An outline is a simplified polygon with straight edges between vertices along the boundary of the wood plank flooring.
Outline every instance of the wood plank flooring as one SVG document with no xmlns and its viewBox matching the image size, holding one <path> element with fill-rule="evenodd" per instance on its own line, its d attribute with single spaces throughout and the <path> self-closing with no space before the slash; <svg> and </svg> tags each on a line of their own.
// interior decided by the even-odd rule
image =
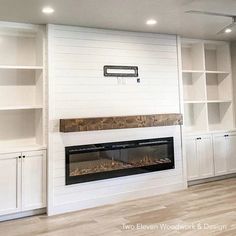
<svg viewBox="0 0 236 236">
<path fill-rule="evenodd" d="M 38 216 L 0 223 L 0 236 L 96 236 L 147 236 L 152 235 L 157 236 L 174 235 L 189 236 L 193 235 L 202 236 L 216 235 L 223 236 L 236 236 L 236 178 L 223 180 L 191 187 L 187 190 L 164 195 L 116 204 L 57 216 L 50 217 L 44 216 Z"/>
</svg>

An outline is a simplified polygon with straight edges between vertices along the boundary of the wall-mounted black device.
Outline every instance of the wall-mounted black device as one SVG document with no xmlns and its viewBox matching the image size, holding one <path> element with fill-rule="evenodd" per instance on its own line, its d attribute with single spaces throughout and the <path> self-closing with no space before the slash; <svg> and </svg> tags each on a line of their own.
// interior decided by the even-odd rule
<svg viewBox="0 0 236 236">
<path fill-rule="evenodd" d="M 119 66 L 109 65 L 105 65 L 103 69 L 105 78 L 106 77 L 138 77 L 138 67 L 136 66 Z"/>
</svg>

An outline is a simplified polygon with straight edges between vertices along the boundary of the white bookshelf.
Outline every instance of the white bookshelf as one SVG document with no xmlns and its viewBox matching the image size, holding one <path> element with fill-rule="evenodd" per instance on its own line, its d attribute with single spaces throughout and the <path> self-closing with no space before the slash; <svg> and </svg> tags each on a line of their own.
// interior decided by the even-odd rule
<svg viewBox="0 0 236 236">
<path fill-rule="evenodd" d="M 200 72 L 183 72 L 182 79 L 183 79 L 184 97 L 184 101 L 199 101 L 203 100 L 203 102 L 206 98 L 205 87 L 205 77 L 204 73 Z"/>
<path fill-rule="evenodd" d="M 207 107 L 205 103 L 199 103 L 185 103 L 184 106 L 184 121 L 185 131 L 188 132 L 192 132 L 205 131 L 207 128 Z"/>
<path fill-rule="evenodd" d="M 218 42 L 220 43 L 214 42 L 205 42 L 204 45 L 205 63 L 205 67 L 206 71 L 231 72 L 231 68 L 230 51 L 229 45 L 228 43 L 224 43 Z"/>
<path fill-rule="evenodd" d="M 233 128 L 233 118 L 232 103 L 231 101 L 229 102 L 223 102 L 209 103 L 208 106 L 208 121 L 209 129 L 210 131 L 219 130 L 228 130 L 232 128 Z"/>
<path fill-rule="evenodd" d="M 194 133 L 197 132 L 209 132 L 221 130 L 229 130 L 234 128 L 233 94 L 232 93 L 232 81 L 231 64 L 229 43 L 220 41 L 209 41 L 189 39 L 182 39 L 181 47 L 182 65 L 182 78 L 183 88 L 184 110 L 184 127 L 186 132 Z"/>
<path fill-rule="evenodd" d="M 182 68 L 184 71 L 195 72 L 204 71 L 204 51 L 203 44 L 198 42 L 190 41 L 184 44 L 182 44 Z"/>
<path fill-rule="evenodd" d="M 0 36 L 1 40 L 0 47 L 0 130 L 0 153 L 5 152 L 9 152 L 31 150 L 37 150 L 42 147 L 45 147 L 45 92 L 44 69 L 44 55 L 45 51 L 44 30 L 41 26 L 7 23 L 1 22 L 0 27 Z"/>
<path fill-rule="evenodd" d="M 206 80 L 207 96 L 207 100 L 232 100 L 231 86 L 232 84 L 231 77 L 230 79 L 231 75 L 229 72 L 228 74 L 222 73 L 206 73 Z"/>
</svg>

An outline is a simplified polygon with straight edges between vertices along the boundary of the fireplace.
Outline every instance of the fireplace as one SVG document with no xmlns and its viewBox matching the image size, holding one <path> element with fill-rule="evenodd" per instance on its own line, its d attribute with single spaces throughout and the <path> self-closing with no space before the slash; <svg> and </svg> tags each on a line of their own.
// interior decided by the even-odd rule
<svg viewBox="0 0 236 236">
<path fill-rule="evenodd" d="M 151 172 L 165 170 L 174 168 L 174 152 L 173 137 L 166 137 L 168 138 L 149 139 L 129 141 L 97 144 L 78 146 L 66 147 L 66 185 L 104 179 Z"/>
</svg>

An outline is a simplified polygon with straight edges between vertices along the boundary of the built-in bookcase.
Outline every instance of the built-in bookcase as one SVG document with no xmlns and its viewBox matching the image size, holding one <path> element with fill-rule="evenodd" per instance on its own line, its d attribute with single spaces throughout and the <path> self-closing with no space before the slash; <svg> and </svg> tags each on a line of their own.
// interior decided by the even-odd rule
<svg viewBox="0 0 236 236">
<path fill-rule="evenodd" d="M 207 130 L 207 107 L 205 103 L 195 102 L 197 103 L 185 103 L 184 106 L 184 123 L 185 131 L 188 132 L 204 131 Z"/>
<path fill-rule="evenodd" d="M 182 67 L 183 71 L 188 72 L 194 72 L 203 71 L 204 69 L 204 46 L 202 43 L 196 42 L 191 42 L 189 41 L 182 44 Z"/>
<path fill-rule="evenodd" d="M 45 99 L 44 62 L 45 45 L 44 38 L 44 29 L 40 26 L 9 23 L 2 22 L 0 25 L 0 152 L 5 152 L 32 150 L 42 148 L 45 144 Z"/>
<path fill-rule="evenodd" d="M 231 61 L 229 43 L 225 42 L 209 41 L 186 39 L 182 39 L 181 47 L 182 65 L 183 98 L 184 100 L 184 124 L 186 132 L 204 132 L 222 130 L 234 129 L 234 118 L 233 103 L 232 84 Z"/>
<path fill-rule="evenodd" d="M 184 100 L 187 101 L 205 101 L 206 97 L 205 84 L 205 76 L 203 72 L 198 72 L 194 73 L 190 72 L 184 72 L 182 77 L 183 79 L 184 96 Z"/>
</svg>

